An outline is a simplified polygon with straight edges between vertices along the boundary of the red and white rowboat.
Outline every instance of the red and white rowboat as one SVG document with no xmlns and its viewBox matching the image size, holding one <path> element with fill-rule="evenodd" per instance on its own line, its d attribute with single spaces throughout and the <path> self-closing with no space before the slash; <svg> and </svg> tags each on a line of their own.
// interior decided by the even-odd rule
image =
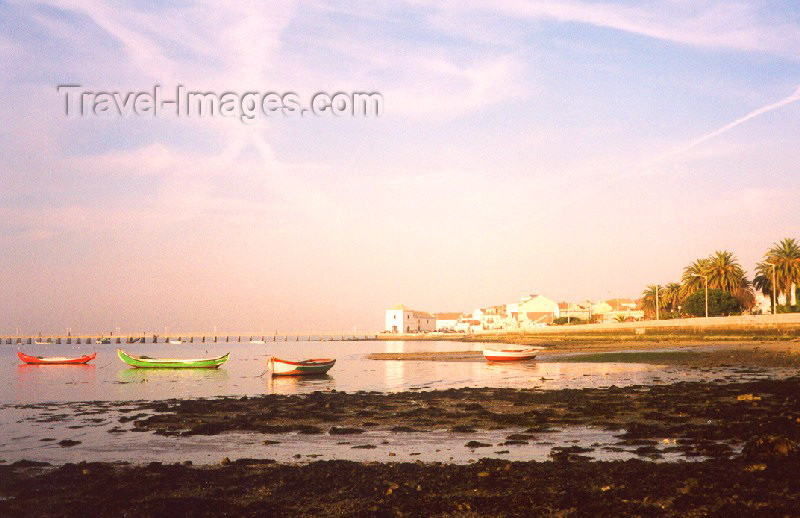
<svg viewBox="0 0 800 518">
<path fill-rule="evenodd" d="M 300 361 L 289 361 L 273 357 L 267 361 L 273 376 L 293 376 L 322 375 L 332 368 L 336 361 L 335 359 L 311 359 Z"/>
<path fill-rule="evenodd" d="M 24 363 L 32 365 L 77 365 L 84 364 L 96 358 L 96 353 L 94 353 L 80 357 L 73 358 L 59 357 L 48 357 L 30 356 L 18 351 L 18 356 Z"/>
<path fill-rule="evenodd" d="M 520 349 L 508 349 L 502 350 L 484 349 L 483 354 L 486 360 L 490 362 L 511 361 L 518 361 L 531 360 L 535 358 L 537 354 L 542 348 L 540 347 L 532 347 L 534 348 Z"/>
</svg>

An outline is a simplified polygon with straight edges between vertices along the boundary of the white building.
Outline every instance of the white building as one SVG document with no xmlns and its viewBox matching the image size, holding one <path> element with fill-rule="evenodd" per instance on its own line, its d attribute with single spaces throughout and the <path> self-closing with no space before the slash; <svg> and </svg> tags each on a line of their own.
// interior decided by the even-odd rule
<svg viewBox="0 0 800 518">
<path fill-rule="evenodd" d="M 759 311 L 763 314 L 772 314 L 773 304 L 772 296 L 766 296 L 760 291 L 756 291 L 755 294 L 756 305 L 752 310 Z M 797 286 L 792 283 L 791 292 L 790 305 L 797 305 Z M 786 305 L 786 295 L 782 292 L 775 302 L 776 302 L 778 306 Z"/>
<path fill-rule="evenodd" d="M 461 318 L 461 313 L 449 312 L 445 313 L 437 313 L 433 315 L 436 317 L 435 330 L 438 331 L 455 331 L 458 324 Z"/>
<path fill-rule="evenodd" d="M 522 299 L 518 306 L 518 317 L 521 327 L 534 327 L 551 324 L 553 320 L 559 317 L 560 313 L 559 307 L 557 303 L 546 297 L 539 295 L 533 295 Z"/>
<path fill-rule="evenodd" d="M 430 313 L 414 310 L 407 307 L 402 304 L 398 305 L 386 310 L 385 331 L 395 333 L 406 333 L 436 331 L 436 317 Z"/>
</svg>

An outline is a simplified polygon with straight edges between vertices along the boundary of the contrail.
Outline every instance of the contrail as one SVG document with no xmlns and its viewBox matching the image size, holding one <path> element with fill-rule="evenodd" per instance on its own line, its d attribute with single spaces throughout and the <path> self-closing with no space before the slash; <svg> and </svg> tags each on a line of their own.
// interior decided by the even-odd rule
<svg viewBox="0 0 800 518">
<path fill-rule="evenodd" d="M 787 97 L 774 103 L 764 106 L 712 132 L 698 138 L 689 143 L 658 158 L 654 162 L 660 162 L 686 152 L 711 139 L 718 136 L 739 125 L 763 114 L 782 107 L 800 99 L 800 85 L 794 93 Z"/>
</svg>

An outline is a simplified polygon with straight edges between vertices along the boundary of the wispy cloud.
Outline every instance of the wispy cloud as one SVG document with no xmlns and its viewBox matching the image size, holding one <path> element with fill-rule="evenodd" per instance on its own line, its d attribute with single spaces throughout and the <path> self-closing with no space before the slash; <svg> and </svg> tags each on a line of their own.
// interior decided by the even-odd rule
<svg viewBox="0 0 800 518">
<path fill-rule="evenodd" d="M 660 0 L 627 4 L 620 2 L 584 2 L 572 0 L 544 0 L 536 1 L 511 0 L 504 2 L 481 2 L 475 1 L 438 3 L 425 2 L 431 9 L 445 11 L 451 14 L 470 12 L 480 12 L 509 17 L 577 23 L 613 29 L 667 41 L 696 46 L 772 52 L 800 58 L 800 25 L 795 21 L 785 19 L 772 13 L 768 4 L 760 5 L 751 2 L 710 0 L 691 2 L 683 0 Z"/>
<path fill-rule="evenodd" d="M 752 119 L 788 105 L 800 99 L 800 85 L 794 93 L 776 102 L 768 104 L 750 112 L 746 115 L 713 131 L 701 136 L 682 146 L 656 158 L 649 165 L 655 165 L 662 163 L 681 155 L 722 134 Z"/>
</svg>

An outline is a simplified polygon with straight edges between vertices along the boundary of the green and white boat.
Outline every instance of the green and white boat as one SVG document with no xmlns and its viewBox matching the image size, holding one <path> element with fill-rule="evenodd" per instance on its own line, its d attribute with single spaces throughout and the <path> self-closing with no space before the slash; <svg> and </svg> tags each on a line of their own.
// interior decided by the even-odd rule
<svg viewBox="0 0 800 518">
<path fill-rule="evenodd" d="M 159 359 L 146 356 L 136 356 L 128 354 L 118 348 L 117 352 L 120 359 L 125 363 L 133 367 L 140 368 L 217 368 L 228 360 L 230 353 L 214 358 L 190 359 L 165 358 Z"/>
</svg>

